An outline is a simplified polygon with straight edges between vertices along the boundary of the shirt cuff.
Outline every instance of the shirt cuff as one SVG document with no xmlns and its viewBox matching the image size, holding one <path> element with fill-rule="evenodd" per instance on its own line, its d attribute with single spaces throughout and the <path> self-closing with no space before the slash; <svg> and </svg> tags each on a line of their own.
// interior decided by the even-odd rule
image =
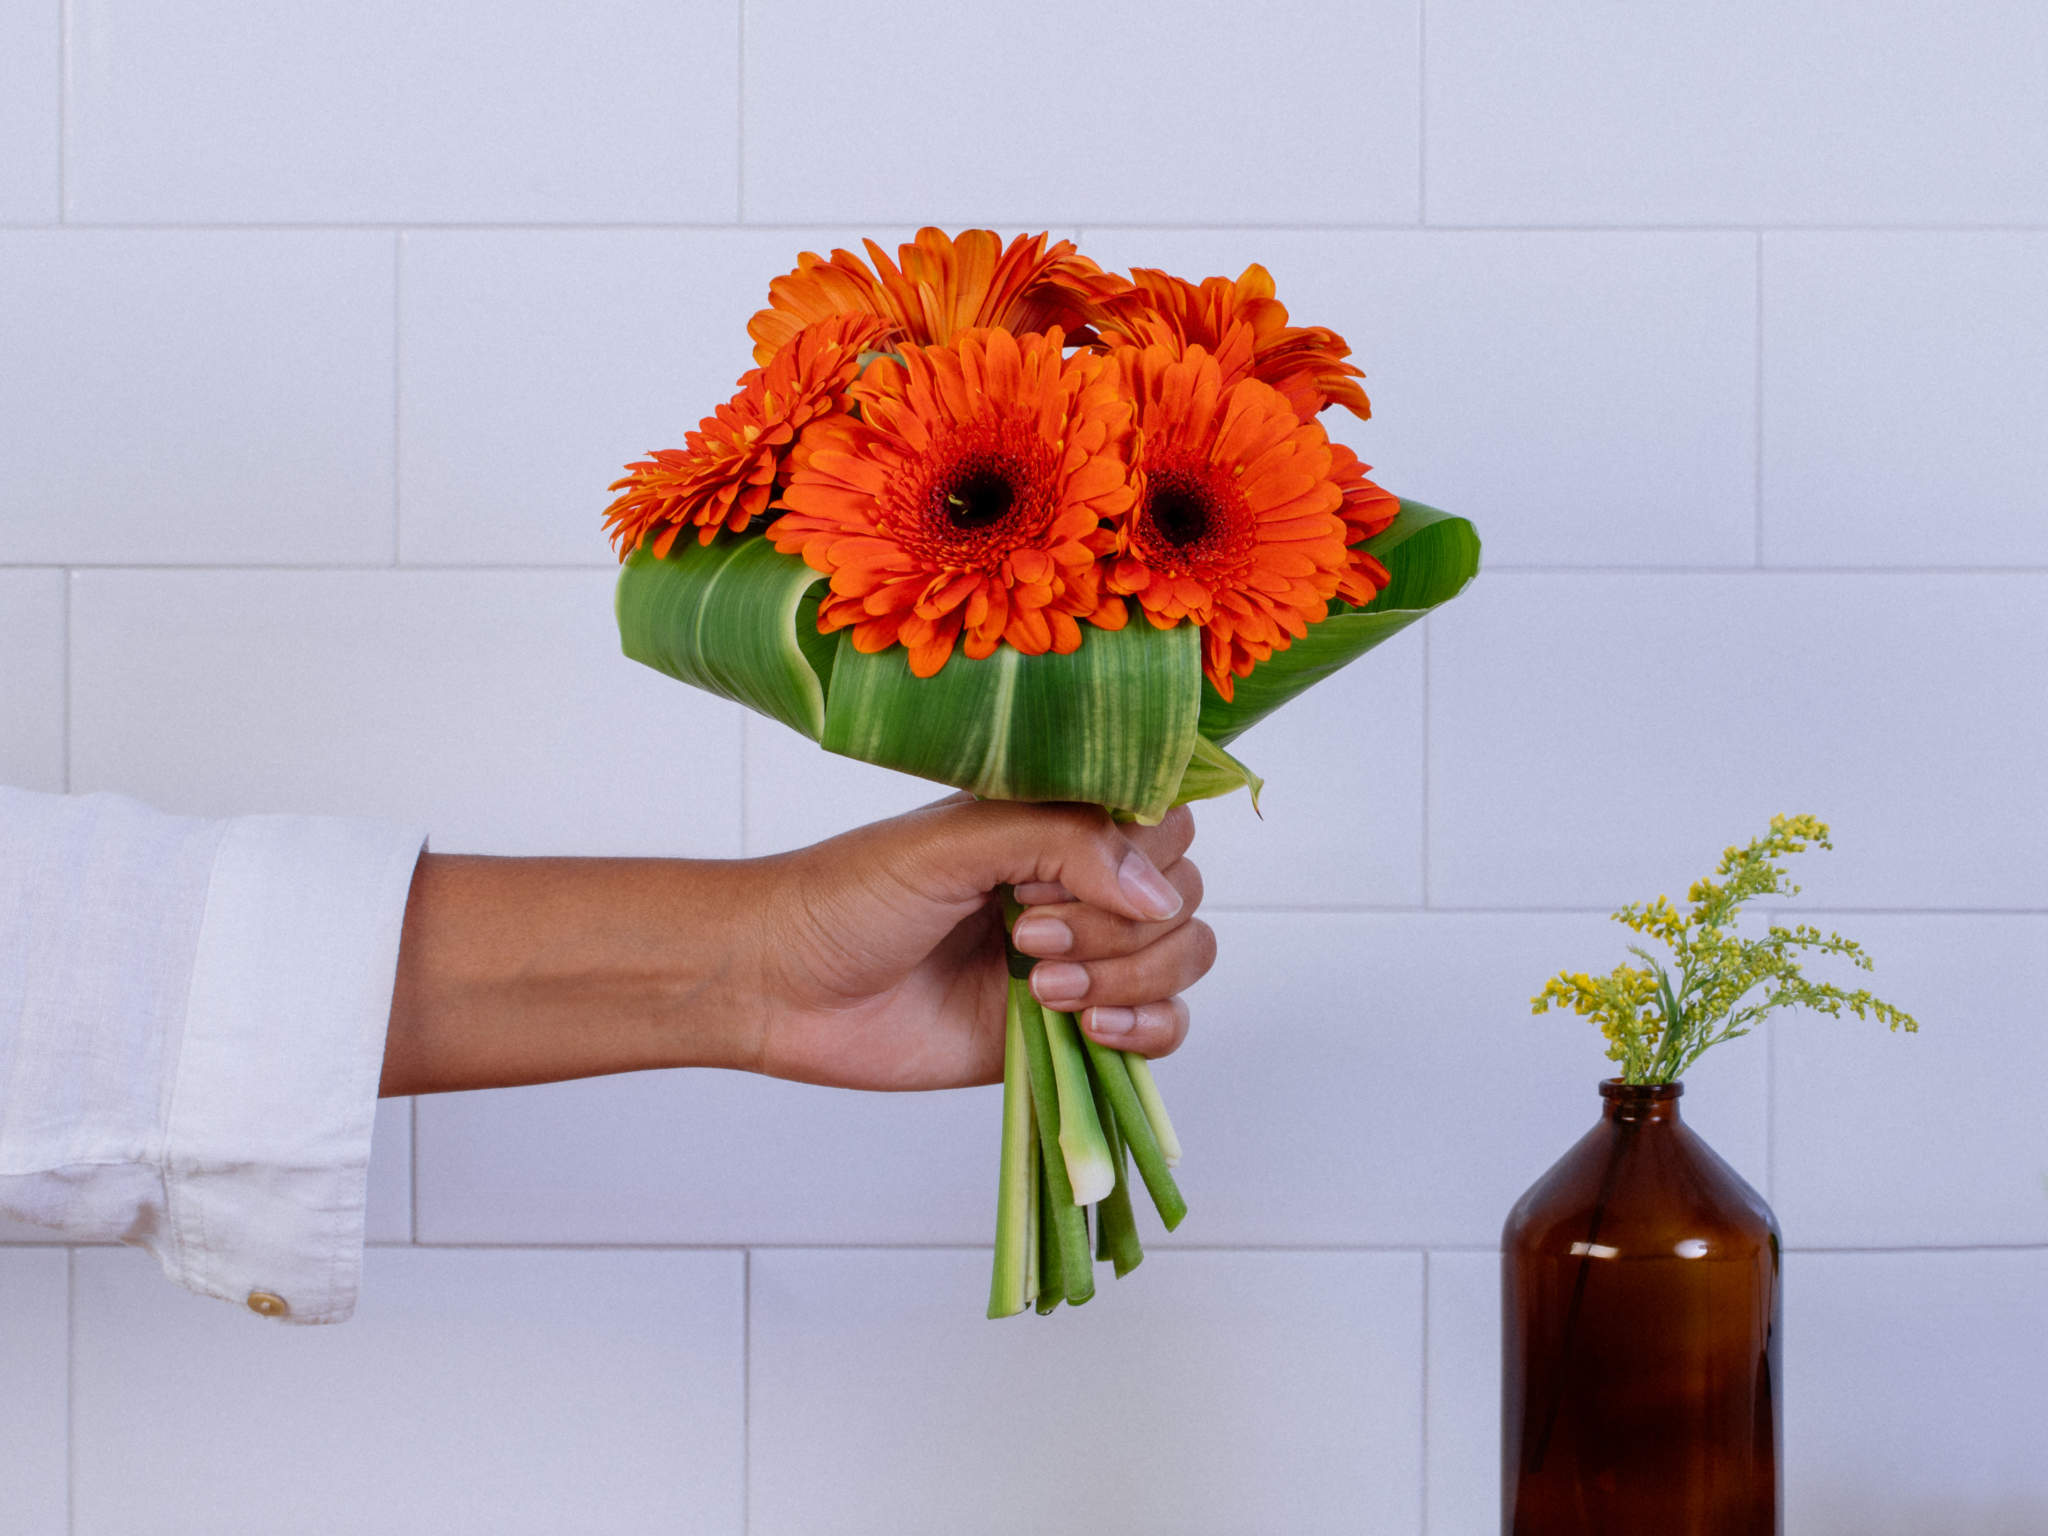
<svg viewBox="0 0 2048 1536">
<path fill-rule="evenodd" d="M 352 1313 L 360 1281 L 370 1140 L 407 896 L 425 836 L 382 823 L 329 817 L 257 816 L 230 822 L 213 866 L 169 1107 L 164 1165 L 167 1238 L 159 1251 L 167 1276 L 188 1288 L 298 1323 L 340 1322 Z"/>
</svg>

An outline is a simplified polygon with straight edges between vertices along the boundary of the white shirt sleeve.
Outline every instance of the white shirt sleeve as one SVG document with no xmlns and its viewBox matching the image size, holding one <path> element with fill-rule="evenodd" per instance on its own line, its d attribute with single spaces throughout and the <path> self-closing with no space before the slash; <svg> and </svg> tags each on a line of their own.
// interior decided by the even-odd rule
<svg viewBox="0 0 2048 1536">
<path fill-rule="evenodd" d="M 343 1321 L 352 1312 L 360 1278 L 369 1146 L 405 905 L 423 834 L 379 823 L 335 817 L 259 816 L 220 821 L 166 815 L 118 795 L 55 796 L 0 787 L 0 1212 L 49 1227 L 69 1241 L 125 1241 L 151 1250 L 177 1284 L 300 1323 Z"/>
</svg>

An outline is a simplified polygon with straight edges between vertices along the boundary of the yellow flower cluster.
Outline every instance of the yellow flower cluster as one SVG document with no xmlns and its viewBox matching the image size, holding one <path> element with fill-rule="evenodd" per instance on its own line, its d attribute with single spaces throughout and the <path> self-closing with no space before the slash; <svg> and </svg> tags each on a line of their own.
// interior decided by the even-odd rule
<svg viewBox="0 0 2048 1536">
<path fill-rule="evenodd" d="M 1639 945 L 1629 946 L 1644 965 L 1621 964 L 1605 978 L 1567 971 L 1551 979 L 1532 1000 L 1532 1012 L 1545 1013 L 1554 1005 L 1596 1021 L 1625 1082 L 1674 1082 L 1708 1047 L 1748 1033 L 1777 1007 L 1800 1006 L 1835 1017 L 1844 1011 L 1913 1033 L 1919 1027 L 1913 1017 L 1863 989 L 1850 990 L 1808 980 L 1799 969 L 1802 954 L 1835 955 L 1867 971 L 1873 964 L 1857 942 L 1807 925 L 1769 926 L 1762 939 L 1745 939 L 1733 930 L 1743 904 L 1758 896 L 1798 894 L 1775 860 L 1813 847 L 1832 848 L 1828 827 L 1810 814 L 1773 816 L 1767 836 L 1725 851 L 1713 878 L 1697 880 L 1688 888 L 1689 911 L 1682 911 L 1664 895 L 1613 913 L 1616 922 L 1671 949 L 1678 976 Z"/>
</svg>

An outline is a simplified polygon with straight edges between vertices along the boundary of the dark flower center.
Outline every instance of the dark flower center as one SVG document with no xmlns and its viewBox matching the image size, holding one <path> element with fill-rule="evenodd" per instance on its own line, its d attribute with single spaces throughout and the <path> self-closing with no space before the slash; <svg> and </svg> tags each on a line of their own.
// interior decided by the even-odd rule
<svg viewBox="0 0 2048 1536">
<path fill-rule="evenodd" d="M 1149 478 L 1146 515 L 1158 536 L 1171 545 L 1183 549 L 1202 541 L 1208 536 L 1224 509 L 1218 506 L 1214 492 L 1205 481 L 1185 471 L 1168 469 L 1154 472 Z"/>
<path fill-rule="evenodd" d="M 995 466 L 984 463 L 970 465 L 955 479 L 943 498 L 945 518 L 956 530 L 969 531 L 987 528 L 999 522 L 1011 512 L 1016 498 L 1016 488 L 1010 476 Z"/>
<path fill-rule="evenodd" d="M 903 487 L 901 534 L 938 568 L 953 570 L 992 570 L 1015 549 L 1040 542 L 1058 508 L 1057 457 L 1031 424 L 995 420 L 973 421 L 934 441 L 925 451 L 921 476 Z"/>
</svg>

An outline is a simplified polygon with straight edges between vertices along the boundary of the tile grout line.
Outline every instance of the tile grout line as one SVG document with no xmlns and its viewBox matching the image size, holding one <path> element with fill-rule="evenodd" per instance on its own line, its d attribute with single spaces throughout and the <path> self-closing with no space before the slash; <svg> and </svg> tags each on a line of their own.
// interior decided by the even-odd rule
<svg viewBox="0 0 2048 1536">
<path fill-rule="evenodd" d="M 737 10 L 735 135 L 736 222 L 742 226 L 746 225 L 746 18 L 747 0 L 734 0 Z"/>
<path fill-rule="evenodd" d="M 58 222 L 60 226 L 68 222 L 68 179 L 69 97 L 68 81 L 69 59 L 70 0 L 56 0 L 58 19 L 57 80 L 57 160 Z"/>
<path fill-rule="evenodd" d="M 63 630 L 61 723 L 61 768 L 63 789 L 67 795 L 73 792 L 73 654 L 75 647 L 73 590 L 76 573 L 66 567 L 61 572 L 63 599 L 60 622 Z"/>
<path fill-rule="evenodd" d="M 1764 1197 L 1767 1204 L 1776 1201 L 1777 1146 L 1776 1141 L 1776 1092 L 1778 1071 L 1779 1033 L 1774 1020 L 1765 1022 L 1764 1082 L 1765 1120 Z"/>
<path fill-rule="evenodd" d="M 738 815 L 740 835 L 739 857 L 746 858 L 752 856 L 752 832 L 750 824 L 749 761 L 748 745 L 750 736 L 749 717 L 752 711 L 743 711 L 739 724 L 737 751 L 738 759 Z"/>
<path fill-rule="evenodd" d="M 1420 1480 L 1420 1512 L 1423 1536 L 1429 1536 L 1430 1530 L 1430 1383 L 1431 1377 L 1430 1342 L 1432 1255 L 1426 1248 L 1422 1253 L 1421 1384 L 1420 1420 L 1421 1434 Z"/>
<path fill-rule="evenodd" d="M 419 1206 L 420 1162 L 419 1131 L 419 1094 L 413 1094 L 409 1100 L 409 1222 L 408 1245 L 418 1246 L 420 1241 Z"/>
<path fill-rule="evenodd" d="M 372 1241 L 369 1248 L 418 1248 L 434 1252 L 543 1253 L 740 1253 L 751 1259 L 753 1252 L 898 1253 L 934 1253 L 987 1254 L 987 1242 L 811 1241 L 760 1242 L 736 1239 L 701 1242 L 622 1241 L 554 1242 L 524 1240 L 419 1242 Z M 1360 1255 L 1419 1256 L 1426 1254 L 1499 1255 L 1501 1245 L 1495 1240 L 1467 1242 L 1309 1243 L 1263 1242 L 1158 1245 L 1150 1252 L 1166 1255 L 1297 1255 L 1343 1257 Z M 1934 1243 L 1818 1244 L 1786 1243 L 1786 1252 L 1900 1257 L 1978 1253 L 2048 1253 L 2048 1239 L 2035 1241 Z M 13 1242 L 0 1246 L 0 1251 L 37 1249 L 66 1246 L 60 1243 Z M 87 1246 L 112 1251 L 120 1245 L 108 1243 Z"/>
<path fill-rule="evenodd" d="M 1765 568 L 1764 454 L 1764 360 L 1765 338 L 1764 311 L 1764 231 L 1760 229 L 1755 233 L 1754 256 L 1755 314 L 1754 337 L 1753 426 L 1754 566 L 1759 569 Z"/>
<path fill-rule="evenodd" d="M 392 380 L 393 388 L 391 492 L 392 520 L 392 569 L 403 565 L 402 428 L 403 368 L 402 363 L 403 309 L 404 231 L 393 231 L 392 269 L 393 285 L 392 327 Z"/>
<path fill-rule="evenodd" d="M 77 1293 L 76 1278 L 77 1248 L 66 1247 L 66 1375 L 65 1440 L 66 1534 L 75 1532 L 77 1495 L 76 1458 L 77 1347 L 76 1343 Z"/>
<path fill-rule="evenodd" d="M 1422 754 L 1421 834 L 1420 839 L 1421 873 L 1421 910 L 1428 911 L 1432 906 L 1431 875 L 1431 795 L 1432 764 L 1431 753 L 1432 721 L 1431 698 L 1431 647 L 1432 625 L 1426 616 L 1422 624 L 1422 711 L 1421 730 Z"/>
<path fill-rule="evenodd" d="M 1880 224 L 1759 224 L 1754 221 L 1706 224 L 1615 223 L 1607 224 L 1419 224 L 1412 220 L 1371 222 L 1302 220 L 1238 223 L 1194 219 L 1168 222 L 1118 223 L 1097 220 L 1088 215 L 1044 213 L 1030 224 L 1066 228 L 1084 224 L 1103 235 L 1132 232 L 1366 235 L 1637 235 L 1646 234 L 1714 236 L 1772 234 L 1795 236 L 2048 235 L 2048 223 Z M 501 234 L 577 232 L 729 233 L 750 232 L 838 233 L 848 227 L 845 219 L 790 219 L 741 222 L 733 219 L 683 220 L 401 220 L 384 218 L 344 222 L 329 220 L 165 220 L 13 221 L 4 226 L 9 232 L 69 226 L 96 231 L 232 233 L 314 233 L 475 232 Z M 877 219 L 888 226 L 916 225 L 916 216 Z"/>
<path fill-rule="evenodd" d="M 2048 575 L 2048 564 L 1972 565 L 1731 565 L 1521 564 L 1502 562 L 1484 567 L 1490 579 L 1539 579 L 1596 577 L 1802 580 L 1818 578 L 1925 579 L 1929 578 L 2038 579 Z M 75 569 L 138 573 L 215 572 L 266 574 L 318 571 L 389 571 L 390 564 L 340 560 L 313 564 L 278 561 L 233 560 L 212 563 L 30 560 L 0 560 L 0 570 Z M 450 574 L 517 572 L 559 574 L 617 571 L 614 561 L 434 561 L 411 563 L 405 569 Z"/>
<path fill-rule="evenodd" d="M 1429 227 L 1427 194 L 1428 184 L 1428 148 L 1429 136 L 1427 51 L 1428 41 L 1428 0 L 1417 0 L 1418 41 L 1417 62 L 1418 102 L 1418 149 L 1417 162 L 1418 196 L 1417 225 L 1422 228 Z"/>
<path fill-rule="evenodd" d="M 742 1429 L 741 1490 L 742 1536 L 751 1532 L 751 1392 L 752 1381 L 751 1358 L 752 1329 L 751 1324 L 751 1264 L 752 1250 L 750 1246 L 742 1250 Z"/>
</svg>

